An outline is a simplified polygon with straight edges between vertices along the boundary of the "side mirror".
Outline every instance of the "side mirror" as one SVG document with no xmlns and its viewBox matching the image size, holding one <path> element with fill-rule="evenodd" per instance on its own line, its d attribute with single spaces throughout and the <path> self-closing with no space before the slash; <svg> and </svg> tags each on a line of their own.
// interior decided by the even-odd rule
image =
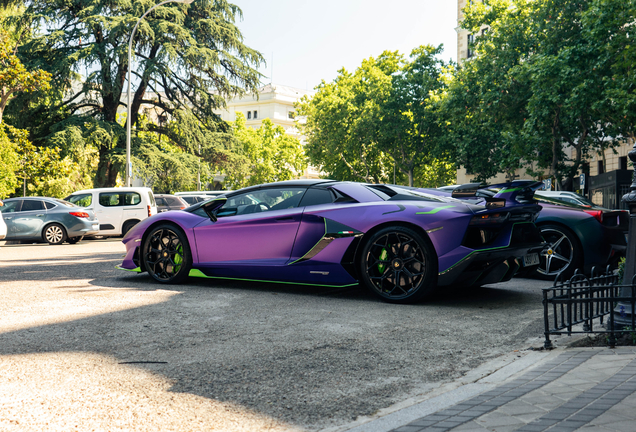
<svg viewBox="0 0 636 432">
<path fill-rule="evenodd" d="M 213 222 L 217 222 L 217 214 L 223 205 L 227 202 L 227 198 L 223 197 L 220 197 L 213 200 L 207 201 L 202 205 L 202 207 L 208 216 Z"/>
</svg>

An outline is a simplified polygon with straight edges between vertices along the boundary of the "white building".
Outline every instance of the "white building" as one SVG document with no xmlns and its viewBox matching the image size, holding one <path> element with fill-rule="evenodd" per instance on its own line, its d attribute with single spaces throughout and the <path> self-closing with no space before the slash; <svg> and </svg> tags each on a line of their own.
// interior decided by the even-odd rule
<svg viewBox="0 0 636 432">
<path fill-rule="evenodd" d="M 283 127 L 287 133 L 297 138 L 304 144 L 304 138 L 299 132 L 295 125 L 295 109 L 294 104 L 306 95 L 313 96 L 314 91 L 273 84 L 267 84 L 259 89 L 258 95 L 250 94 L 230 99 L 226 103 L 226 109 L 217 112 L 223 120 L 233 123 L 236 119 L 236 113 L 241 112 L 245 117 L 247 127 L 258 128 L 262 123 L 263 119 L 268 118 L 276 125 Z M 319 178 L 320 172 L 313 167 L 309 167 L 301 178 Z"/>
</svg>

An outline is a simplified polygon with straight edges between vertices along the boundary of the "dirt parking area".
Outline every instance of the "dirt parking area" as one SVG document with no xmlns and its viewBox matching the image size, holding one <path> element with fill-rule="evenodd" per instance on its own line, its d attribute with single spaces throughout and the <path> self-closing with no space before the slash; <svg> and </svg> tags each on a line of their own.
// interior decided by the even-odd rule
<svg viewBox="0 0 636 432">
<path fill-rule="evenodd" d="M 115 270 L 125 250 L 119 240 L 113 239 L 58 246 L 41 245 L 0 245 L 0 431 L 272 431 L 315 430 L 342 425 L 406 399 L 422 395 L 499 355 L 542 344 L 541 288 L 546 283 L 523 279 L 462 293 L 446 293 L 426 303 L 408 306 L 383 304 L 359 288 L 337 289 L 226 281 L 190 280 L 184 285 L 156 285 L 148 276 Z"/>
</svg>

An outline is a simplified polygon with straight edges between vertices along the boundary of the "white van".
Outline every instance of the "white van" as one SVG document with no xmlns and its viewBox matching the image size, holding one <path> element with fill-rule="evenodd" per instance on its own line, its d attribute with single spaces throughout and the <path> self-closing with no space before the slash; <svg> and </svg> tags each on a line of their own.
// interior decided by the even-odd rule
<svg viewBox="0 0 636 432">
<path fill-rule="evenodd" d="M 115 236 L 124 235 L 137 223 L 157 213 L 157 206 L 151 189 L 146 187 L 121 187 L 117 188 L 100 188 L 77 191 L 64 199 L 79 206 L 93 210 L 100 223 L 98 236 Z"/>
</svg>

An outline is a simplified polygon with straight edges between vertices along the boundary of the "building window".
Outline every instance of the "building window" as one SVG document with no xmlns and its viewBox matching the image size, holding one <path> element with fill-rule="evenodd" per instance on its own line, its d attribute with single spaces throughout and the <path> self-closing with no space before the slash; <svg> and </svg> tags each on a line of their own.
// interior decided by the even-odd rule
<svg viewBox="0 0 636 432">
<path fill-rule="evenodd" d="M 258 118 L 258 112 L 259 111 L 255 110 L 253 112 L 253 118 L 256 119 Z"/>
<path fill-rule="evenodd" d="M 623 157 L 619 157 L 619 169 L 622 170 L 626 170 L 628 169 L 628 165 L 627 156 L 621 156 Z"/>
<path fill-rule="evenodd" d="M 597 162 L 598 175 L 603 174 L 605 172 L 604 169 L 604 165 L 602 160 L 601 160 Z"/>
<path fill-rule="evenodd" d="M 290 119 L 294 119 L 295 115 L 294 111 L 289 111 L 288 114 L 288 118 Z"/>
<path fill-rule="evenodd" d="M 474 36 L 473 34 L 469 34 L 467 37 L 467 58 L 471 58 L 474 54 L 472 47 L 474 43 Z"/>
<path fill-rule="evenodd" d="M 251 113 L 252 115 L 251 111 L 248 111 L 247 114 L 247 118 L 248 120 L 251 119 Z"/>
</svg>

